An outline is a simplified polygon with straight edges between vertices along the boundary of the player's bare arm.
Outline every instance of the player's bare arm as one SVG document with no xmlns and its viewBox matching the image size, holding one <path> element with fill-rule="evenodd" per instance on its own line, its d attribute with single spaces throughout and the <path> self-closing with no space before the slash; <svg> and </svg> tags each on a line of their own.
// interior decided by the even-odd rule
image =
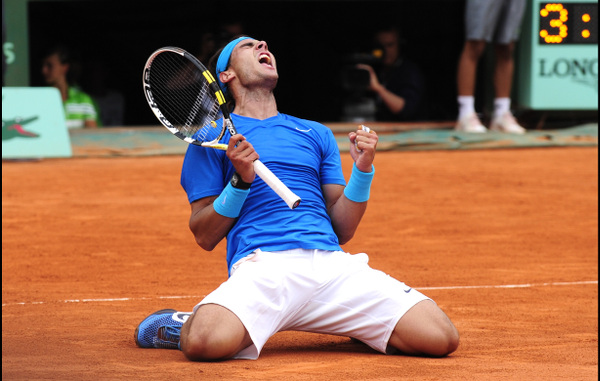
<svg viewBox="0 0 600 381">
<path fill-rule="evenodd" d="M 217 196 L 211 196 L 196 201 L 191 204 L 192 209 L 189 224 L 190 229 L 193 233 L 197 243 L 205 250 L 210 251 L 224 238 L 235 223 L 236 219 L 223 216 L 215 211 L 213 207 L 213 203 Z M 229 142 L 227 151 L 227 155 L 244 182 L 251 183 L 255 177 L 253 162 L 259 158 L 252 145 L 247 141 L 243 135 L 237 134 L 232 137 Z"/>
<path fill-rule="evenodd" d="M 332 225 L 340 244 L 344 244 L 351 240 L 367 207 L 367 202 L 357 203 L 348 200 L 343 194 L 344 186 L 335 184 L 327 184 L 323 186 L 323 192 L 328 208 L 328 213 L 331 219 Z"/>
<path fill-rule="evenodd" d="M 331 184 L 323 185 L 323 191 L 326 202 L 328 213 L 331 219 L 334 230 L 341 245 L 351 240 L 367 208 L 367 201 L 361 202 L 356 202 L 348 199 L 344 193 L 344 187 L 339 185 Z M 351 155 L 355 163 L 357 169 L 366 173 L 371 172 L 378 139 L 377 135 L 374 131 L 360 129 L 349 134 Z"/>
<path fill-rule="evenodd" d="M 215 211 L 212 205 L 217 196 L 216 195 L 197 200 L 191 203 L 191 216 L 189 222 L 189 227 L 193 234 L 198 245 L 205 250 L 210 251 L 214 249 L 217 245 L 227 234 L 235 222 L 235 219 L 226 217 L 219 214 Z"/>
</svg>

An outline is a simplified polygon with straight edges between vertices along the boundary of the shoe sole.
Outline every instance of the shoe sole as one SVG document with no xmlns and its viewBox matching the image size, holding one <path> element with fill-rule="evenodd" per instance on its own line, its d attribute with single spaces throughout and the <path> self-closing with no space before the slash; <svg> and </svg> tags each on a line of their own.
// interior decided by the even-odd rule
<svg viewBox="0 0 600 381">
<path fill-rule="evenodd" d="M 509 134 L 521 135 L 526 133 L 526 131 L 508 131 L 501 128 L 490 128 L 491 133 L 492 132 L 495 132 Z"/>
<path fill-rule="evenodd" d="M 134 339 L 137 346 L 141 348 L 145 348 L 140 345 L 138 340 L 139 328 L 142 323 L 150 317 L 159 314 L 169 313 L 173 313 L 177 312 L 176 310 L 172 309 L 165 309 L 154 312 L 141 321 L 136 328 L 134 335 Z"/>
<path fill-rule="evenodd" d="M 470 133 L 474 134 L 481 133 L 487 133 L 488 131 L 487 129 L 483 130 L 472 130 L 460 129 L 456 129 L 453 131 L 459 132 Z"/>
</svg>

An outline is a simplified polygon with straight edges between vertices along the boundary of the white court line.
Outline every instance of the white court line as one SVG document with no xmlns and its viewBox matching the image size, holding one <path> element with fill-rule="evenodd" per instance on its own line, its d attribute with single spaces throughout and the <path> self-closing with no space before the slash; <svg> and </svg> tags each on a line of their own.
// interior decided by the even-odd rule
<svg viewBox="0 0 600 381">
<path fill-rule="evenodd" d="M 12 303 L 3 303 L 2 307 L 8 306 L 25 305 L 38 305 L 42 304 L 63 303 L 86 303 L 103 302 L 126 301 L 133 301 L 163 299 L 182 299 L 195 298 L 201 300 L 206 296 L 200 296 L 188 295 L 186 296 L 168 296 L 146 297 L 135 297 L 113 298 L 74 299 L 72 299 L 54 301 L 18 302 Z"/>
<path fill-rule="evenodd" d="M 466 289 L 478 289 L 501 288 L 530 288 L 534 287 L 555 286 L 579 285 L 598 284 L 597 280 L 593 281 L 587 281 L 565 282 L 556 282 L 536 283 L 524 284 L 502 285 L 487 285 L 465 286 L 456 286 L 434 287 L 420 287 L 422 288 L 413 287 L 418 290 L 443 290 Z"/>
<path fill-rule="evenodd" d="M 565 286 L 598 284 L 598 280 L 594 280 L 592 281 L 558 282 L 533 283 L 504 285 L 484 285 L 462 286 L 421 287 L 412 287 L 417 290 L 449 290 L 472 289 L 502 289 L 543 287 L 552 286 Z M 197 296 L 189 295 L 187 296 L 168 296 L 146 297 L 103 298 L 85 299 L 73 299 L 58 301 L 46 302 L 42 301 L 28 302 L 2 303 L 2 307 L 22 305 L 36 305 L 56 303 L 86 303 L 103 302 L 126 301 L 155 300 L 153 299 L 184 299 L 195 298 L 200 300 L 206 296 Z"/>
</svg>

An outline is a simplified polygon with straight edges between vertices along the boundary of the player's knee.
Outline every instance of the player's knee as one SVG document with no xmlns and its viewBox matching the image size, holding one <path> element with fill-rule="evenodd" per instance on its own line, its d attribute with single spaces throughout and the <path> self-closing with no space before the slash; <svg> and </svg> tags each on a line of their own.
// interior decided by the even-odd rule
<svg viewBox="0 0 600 381">
<path fill-rule="evenodd" d="M 453 324 L 449 323 L 443 327 L 440 327 L 436 335 L 437 337 L 435 341 L 436 345 L 432 346 L 429 354 L 433 356 L 442 357 L 447 356 L 452 353 L 458 348 L 459 344 L 459 334 L 457 330 Z"/>
<path fill-rule="evenodd" d="M 190 332 L 184 337 L 182 336 L 180 347 L 182 351 L 187 358 L 192 361 L 215 361 L 224 360 L 232 357 L 237 352 L 238 346 L 231 338 L 225 337 L 214 332 Z"/>
<path fill-rule="evenodd" d="M 190 334 L 185 337 L 187 338 L 181 340 L 181 350 L 188 359 L 192 361 L 213 361 L 221 359 L 224 356 L 215 349 L 217 349 L 213 342 L 209 337 L 196 334 Z"/>
</svg>

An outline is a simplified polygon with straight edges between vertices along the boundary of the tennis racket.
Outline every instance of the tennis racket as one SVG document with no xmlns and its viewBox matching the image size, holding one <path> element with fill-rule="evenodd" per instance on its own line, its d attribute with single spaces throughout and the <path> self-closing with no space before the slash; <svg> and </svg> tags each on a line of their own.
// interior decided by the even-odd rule
<svg viewBox="0 0 600 381">
<path fill-rule="evenodd" d="M 143 77 L 144 92 L 148 103 L 158 120 L 172 133 L 179 138 L 191 144 L 223 150 L 227 150 L 227 145 L 220 142 L 227 129 L 233 137 L 237 133 L 228 110 L 225 97 L 214 77 L 199 60 L 184 50 L 176 47 L 164 47 L 155 51 L 148 59 L 144 68 Z M 254 164 L 255 173 L 279 195 L 291 209 L 296 208 L 302 200 L 290 190 L 260 161 L 256 160 Z"/>
</svg>

